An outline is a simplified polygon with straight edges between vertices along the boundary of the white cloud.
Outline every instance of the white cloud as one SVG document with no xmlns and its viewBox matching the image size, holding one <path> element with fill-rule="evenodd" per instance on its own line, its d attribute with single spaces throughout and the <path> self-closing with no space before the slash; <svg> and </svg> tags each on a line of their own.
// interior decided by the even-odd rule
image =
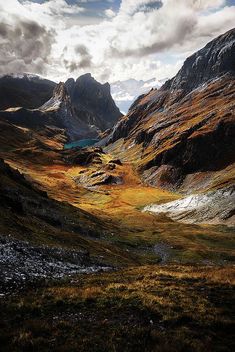
<svg viewBox="0 0 235 352">
<path fill-rule="evenodd" d="M 107 80 L 111 81 L 124 80 L 132 77 L 146 80 L 153 77 L 160 79 L 174 75 L 177 71 L 185 58 L 190 54 L 204 45 L 214 37 L 233 27 L 235 22 L 235 6 L 226 7 L 224 0 L 159 0 L 122 0 L 120 10 L 116 13 L 110 8 L 112 1 L 107 1 L 106 17 L 99 23 L 92 24 L 88 20 L 84 9 L 81 1 L 74 5 L 68 5 L 65 0 L 50 0 L 41 4 L 28 1 L 20 2 L 16 0 L 0 0 L 0 20 L 7 22 L 14 27 L 16 18 L 34 21 L 49 32 L 53 29 L 55 42 L 51 44 L 50 51 L 47 55 L 47 63 L 45 63 L 45 69 L 49 77 L 58 80 L 65 79 L 70 76 L 75 77 L 85 72 L 90 72 L 98 79 L 102 81 Z M 13 68 L 5 63 L 6 71 Z M 35 66 L 29 65 L 28 69 L 36 70 Z"/>
<path fill-rule="evenodd" d="M 105 15 L 109 18 L 113 18 L 115 16 L 115 12 L 111 9 L 106 9 L 105 11 Z"/>
</svg>

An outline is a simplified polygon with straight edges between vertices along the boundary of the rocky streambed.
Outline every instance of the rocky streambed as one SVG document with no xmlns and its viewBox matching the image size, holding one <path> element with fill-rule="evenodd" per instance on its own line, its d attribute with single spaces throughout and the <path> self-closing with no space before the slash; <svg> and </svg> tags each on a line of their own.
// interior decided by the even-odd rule
<svg viewBox="0 0 235 352">
<path fill-rule="evenodd" d="M 58 279 L 80 273 L 88 273 L 109 270 L 112 268 L 103 266 L 93 262 L 90 258 L 88 252 L 64 249 L 55 247 L 33 245 L 27 242 L 14 239 L 10 236 L 0 235 L 0 295 L 4 295 L 6 293 L 22 287 L 27 283 L 31 283 L 45 279 Z"/>
</svg>

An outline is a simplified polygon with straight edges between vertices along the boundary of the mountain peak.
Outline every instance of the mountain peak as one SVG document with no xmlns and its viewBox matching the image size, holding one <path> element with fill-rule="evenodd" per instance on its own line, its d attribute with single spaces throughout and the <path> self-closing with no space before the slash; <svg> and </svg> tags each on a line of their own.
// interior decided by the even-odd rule
<svg viewBox="0 0 235 352">
<path fill-rule="evenodd" d="M 77 78 L 76 83 L 89 84 L 99 87 L 102 87 L 103 90 L 109 92 L 110 94 L 110 84 L 107 82 L 103 84 L 97 81 L 91 74 L 92 73 L 87 73 L 82 75 Z M 67 80 L 66 84 L 68 82 Z"/>
<path fill-rule="evenodd" d="M 61 101 L 68 100 L 69 98 L 68 92 L 64 82 L 59 82 L 59 83 L 55 88 L 53 92 L 53 97 L 56 98 Z"/>
<path fill-rule="evenodd" d="M 91 73 L 87 73 L 85 74 L 84 74 L 80 76 L 76 79 L 76 82 L 83 81 L 97 81 L 93 78 L 95 77 L 92 77 Z"/>
<path fill-rule="evenodd" d="M 163 85 L 162 89 L 178 90 L 182 90 L 187 93 L 210 80 L 221 76 L 227 73 L 235 74 L 235 28 L 210 41 L 207 45 L 186 59 L 182 67 L 175 77 L 168 81 Z"/>
<path fill-rule="evenodd" d="M 97 137 L 99 132 L 111 128 L 118 119 L 122 115 L 114 102 L 110 93 L 110 87 L 108 83 L 102 84 L 98 82 L 89 73 L 82 76 L 75 81 L 73 78 L 69 78 L 65 83 L 61 82 L 57 84 L 51 81 L 42 79 L 25 79 L 25 76 L 16 77 L 6 76 L 0 77 L 0 109 L 5 109 L 22 106 L 34 110 L 31 114 L 39 114 L 44 120 L 47 115 L 48 120 L 47 124 L 66 129 L 67 136 L 71 140 L 86 138 L 93 138 Z"/>
<path fill-rule="evenodd" d="M 72 104 L 77 114 L 84 117 L 89 125 L 94 125 L 98 127 L 101 131 L 111 128 L 118 119 L 122 115 L 116 105 L 111 96 L 110 87 L 109 83 L 102 84 L 92 77 L 91 73 L 87 73 L 79 77 L 74 81 L 73 79 L 69 79 L 64 83 L 70 96 Z"/>
<path fill-rule="evenodd" d="M 65 104 L 71 106 L 70 96 L 69 96 L 65 83 L 61 82 L 59 82 L 55 88 L 54 88 L 52 97 L 44 104 L 40 107 L 40 110 L 48 110 L 48 109 L 52 110 L 56 110 L 60 108 Z"/>
</svg>

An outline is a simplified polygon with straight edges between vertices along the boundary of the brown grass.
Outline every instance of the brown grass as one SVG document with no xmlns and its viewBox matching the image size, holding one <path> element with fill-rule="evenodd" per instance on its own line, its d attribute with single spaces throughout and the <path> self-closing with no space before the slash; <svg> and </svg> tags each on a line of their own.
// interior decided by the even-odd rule
<svg viewBox="0 0 235 352">
<path fill-rule="evenodd" d="M 4 298 L 1 308 L 1 345 L 5 351 L 17 351 L 34 350 L 46 351 L 50 349 L 57 351 L 130 351 L 205 352 L 205 347 L 208 352 L 224 351 L 229 352 L 233 350 L 233 325 L 234 275 L 234 267 L 211 267 L 178 265 L 158 266 L 131 268 L 118 272 L 88 275 L 73 278 L 62 283 L 50 283 L 45 286 L 23 292 L 15 296 Z"/>
</svg>

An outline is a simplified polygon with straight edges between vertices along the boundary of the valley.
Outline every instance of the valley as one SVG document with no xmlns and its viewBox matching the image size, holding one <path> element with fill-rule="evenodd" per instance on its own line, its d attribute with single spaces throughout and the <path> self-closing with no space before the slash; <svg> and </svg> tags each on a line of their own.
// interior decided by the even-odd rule
<svg viewBox="0 0 235 352">
<path fill-rule="evenodd" d="M 215 39 L 187 59 L 178 74 L 158 89 L 153 89 L 137 98 L 124 117 L 111 98 L 109 83 L 100 84 L 89 73 L 60 84 L 30 76 L 0 78 L 0 97 L 3 90 L 0 117 L 0 297 L 1 301 L 0 344 L 4 351 L 105 351 L 214 352 L 231 352 L 234 346 L 233 327 L 235 237 L 234 141 L 235 53 L 235 29 Z"/>
<path fill-rule="evenodd" d="M 221 263 L 233 260 L 234 232 L 233 227 L 228 227 L 224 225 L 192 224 L 185 224 L 174 221 L 163 214 L 153 214 L 143 211 L 145 206 L 154 203 L 165 203 L 183 198 L 181 194 L 145 185 L 141 182 L 140 177 L 131 164 L 124 162 L 120 165 L 112 164 L 113 156 L 102 152 L 98 148 L 99 165 L 95 160 L 88 165 L 70 165 L 61 161 L 65 154 L 57 154 L 58 162 L 51 165 L 35 165 L 33 161 L 25 167 L 24 162 L 8 161 L 11 166 L 27 176 L 34 185 L 41 190 L 46 192 L 51 199 L 68 204 L 76 208 L 81 209 L 97 217 L 107 228 L 104 235 L 101 235 L 104 241 L 125 251 L 127 257 L 132 255 L 142 263 L 158 262 L 162 260 L 153 249 L 158 243 L 165 244 L 169 247 L 170 261 L 191 262 L 202 262 Z M 122 256 L 114 264 L 122 266 Z M 115 182 L 111 181 L 106 181 L 110 174 Z M 74 154 L 71 158 L 76 158 L 76 150 L 70 150 Z M 87 150 L 92 154 L 96 147 Z M 116 179 L 121 180 L 120 184 L 116 183 Z M 112 165 L 116 165 L 114 170 Z"/>
</svg>

